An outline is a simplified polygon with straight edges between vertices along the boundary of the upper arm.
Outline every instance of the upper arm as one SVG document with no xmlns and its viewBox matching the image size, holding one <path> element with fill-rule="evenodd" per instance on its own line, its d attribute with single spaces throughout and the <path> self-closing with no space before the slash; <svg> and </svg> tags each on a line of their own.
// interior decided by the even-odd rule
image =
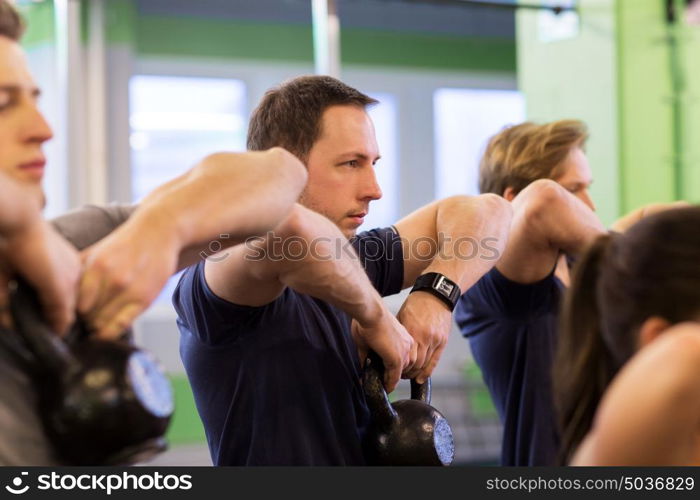
<svg viewBox="0 0 700 500">
<path fill-rule="evenodd" d="M 219 297 L 235 304 L 257 307 L 268 304 L 281 295 L 285 287 L 281 279 L 282 275 L 292 269 L 303 265 L 303 259 L 287 259 L 285 242 L 293 240 L 307 240 L 299 235 L 304 234 L 304 227 L 307 223 L 307 209 L 296 204 L 287 217 L 271 232 L 264 237 L 250 238 L 243 243 L 228 248 L 208 258 L 205 264 L 205 279 L 211 290 Z"/>
<path fill-rule="evenodd" d="M 404 260 L 404 271 L 403 288 L 410 286 L 414 283 L 416 279 L 431 262 L 437 250 L 437 215 L 439 200 L 412 212 L 394 225 L 402 241 Z"/>
<path fill-rule="evenodd" d="M 514 213 L 509 240 L 502 257 L 496 267 L 511 280 L 522 283 L 531 283 L 544 278 L 551 272 L 555 265 L 560 252 L 575 255 L 583 251 L 596 237 L 604 232 L 604 227 L 593 211 L 581 201 L 555 182 L 547 179 L 540 179 L 530 184 L 517 195 L 512 202 Z"/>
<path fill-rule="evenodd" d="M 278 263 L 265 258 L 258 243 L 254 244 L 248 242 L 227 249 L 207 259 L 204 273 L 207 284 L 213 293 L 219 297 L 235 304 L 254 307 L 262 306 L 274 301 L 283 291 L 285 287 L 278 278 Z"/>
</svg>

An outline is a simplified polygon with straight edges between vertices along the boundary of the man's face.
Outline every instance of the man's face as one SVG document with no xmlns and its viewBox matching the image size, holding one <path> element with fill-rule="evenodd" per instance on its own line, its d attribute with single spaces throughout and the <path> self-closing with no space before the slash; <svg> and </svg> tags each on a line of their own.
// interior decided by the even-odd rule
<svg viewBox="0 0 700 500">
<path fill-rule="evenodd" d="M 379 157 L 373 124 L 367 113 L 360 107 L 352 105 L 340 105 L 327 108 L 321 117 L 321 134 L 309 152 L 307 163 L 308 173 L 308 181 L 299 201 L 307 207 L 324 215 L 336 224 L 347 238 L 353 237 L 368 212 L 370 202 L 381 198 L 382 192 L 376 181 L 374 166 Z"/>
<path fill-rule="evenodd" d="M 23 52 L 17 43 L 0 35 L 0 171 L 22 182 L 28 182 L 39 186 L 44 174 L 45 158 L 41 150 L 42 144 L 52 136 L 51 130 L 37 107 L 38 90 L 29 72 Z"/>
<path fill-rule="evenodd" d="M 580 199 L 594 211 L 595 207 L 588 190 L 592 182 L 592 177 L 591 170 L 584 152 L 579 148 L 573 148 L 560 167 L 562 174 L 554 180 Z"/>
</svg>

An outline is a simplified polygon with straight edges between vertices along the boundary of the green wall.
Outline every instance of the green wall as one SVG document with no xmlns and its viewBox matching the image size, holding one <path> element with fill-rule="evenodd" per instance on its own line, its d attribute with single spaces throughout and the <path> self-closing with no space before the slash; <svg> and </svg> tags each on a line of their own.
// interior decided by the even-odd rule
<svg viewBox="0 0 700 500">
<path fill-rule="evenodd" d="M 664 2 L 644 0 L 618 0 L 616 8 L 617 24 L 618 81 L 617 94 L 619 118 L 620 174 L 623 181 L 621 185 L 621 206 L 627 210 L 655 201 L 669 201 L 675 198 L 673 154 L 673 142 L 674 132 L 671 103 L 671 87 L 668 30 L 664 20 Z"/>
<path fill-rule="evenodd" d="M 683 148 L 681 158 L 682 164 L 681 182 L 683 198 L 696 203 L 700 202 L 700 26 L 688 26 L 682 25 L 680 37 L 685 42 L 682 46 L 680 57 L 682 61 L 681 77 L 685 82 L 685 90 L 680 96 L 680 100 L 682 131 L 681 141 Z"/>
<path fill-rule="evenodd" d="M 591 192 L 601 218 L 607 223 L 612 222 L 619 212 L 617 140 L 617 117 L 615 93 L 616 77 L 615 33 L 617 28 L 613 21 L 614 0 L 582 0 L 581 5 L 581 21 L 579 34 L 576 38 L 547 43 L 539 42 L 538 27 L 539 12 L 521 9 L 516 16 L 518 71 L 519 86 L 526 97 L 528 119 L 539 122 L 568 118 L 582 119 L 590 127 L 590 137 L 586 148 L 593 173 L 594 182 L 591 188 Z"/>
<path fill-rule="evenodd" d="M 19 10 L 27 24 L 27 29 L 22 39 L 22 44 L 25 48 L 30 49 L 42 44 L 53 43 L 55 35 L 55 30 L 53 4 L 50 2 L 35 4 L 23 4 L 19 6 Z"/>
<path fill-rule="evenodd" d="M 185 375 L 171 375 L 170 378 L 174 391 L 175 407 L 175 411 L 166 436 L 169 443 L 172 445 L 205 442 L 205 434 L 202 423 L 196 409 L 192 392 L 189 382 Z"/>
<path fill-rule="evenodd" d="M 700 27 L 674 26 L 665 22 L 665 0 L 580 0 L 580 33 L 576 38 L 548 43 L 539 42 L 537 31 L 537 12 L 520 12 L 517 17 L 518 79 L 527 99 L 529 118 L 542 121 L 570 117 L 583 119 L 590 125 L 591 137 L 588 149 L 595 180 L 592 193 L 602 218 L 607 224 L 622 214 L 651 202 L 683 199 L 700 202 L 700 76 Z"/>
<path fill-rule="evenodd" d="M 141 54 L 180 57 L 211 57 L 302 62 L 311 62 L 313 58 L 313 42 L 311 26 L 243 23 L 223 20 L 143 16 L 138 18 L 136 38 L 137 52 Z M 515 44 L 513 40 L 490 38 L 473 38 L 362 29 L 346 29 L 341 32 L 341 55 L 344 63 L 368 65 L 421 67 L 439 69 L 515 72 Z"/>
</svg>

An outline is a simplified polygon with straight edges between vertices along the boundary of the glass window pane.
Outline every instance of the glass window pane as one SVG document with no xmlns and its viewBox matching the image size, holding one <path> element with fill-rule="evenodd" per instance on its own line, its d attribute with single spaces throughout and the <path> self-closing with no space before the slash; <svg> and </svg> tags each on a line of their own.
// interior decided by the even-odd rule
<svg viewBox="0 0 700 500">
<path fill-rule="evenodd" d="M 488 139 L 507 125 L 522 122 L 525 118 L 525 99 L 519 91 L 463 89 L 450 89 L 444 88 L 436 91 L 434 95 L 434 109 L 436 164 L 436 197 L 441 198 L 458 194 L 478 194 L 478 165 Z"/>
<path fill-rule="evenodd" d="M 130 109 L 132 176 L 132 192 L 134 201 L 138 201 L 155 187 L 184 172 L 208 154 L 218 151 L 241 151 L 245 149 L 246 120 L 245 105 L 245 84 L 239 80 L 139 75 L 130 80 Z"/>
<path fill-rule="evenodd" d="M 223 79 L 137 75 L 130 80 L 130 135 L 132 182 L 132 198 L 136 203 L 155 188 L 189 169 L 205 156 L 218 151 L 245 151 L 246 121 L 246 107 L 245 84 L 239 80 Z M 156 301 L 157 304 L 168 304 L 178 279 L 178 274 L 170 280 Z"/>
</svg>

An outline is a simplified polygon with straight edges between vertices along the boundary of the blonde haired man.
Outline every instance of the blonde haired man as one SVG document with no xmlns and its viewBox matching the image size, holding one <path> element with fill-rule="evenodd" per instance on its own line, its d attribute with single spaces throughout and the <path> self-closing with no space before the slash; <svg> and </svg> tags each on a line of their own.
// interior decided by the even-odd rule
<svg viewBox="0 0 700 500">
<path fill-rule="evenodd" d="M 552 399 L 550 375 L 557 331 L 560 299 L 570 279 L 566 256 L 576 257 L 596 238 L 606 230 L 594 212 L 595 208 L 588 191 L 592 181 L 591 171 L 584 150 L 588 132 L 584 123 L 577 120 L 561 120 L 545 124 L 525 123 L 505 128 L 490 139 L 480 164 L 480 188 L 482 192 L 497 193 L 513 203 L 513 217 L 509 239 L 501 261 L 462 297 L 455 311 L 455 318 L 464 336 L 468 338 L 474 358 L 480 367 L 504 427 L 501 461 L 503 465 L 555 465 L 559 444 Z M 675 205 L 655 204 L 636 210 L 613 225 L 613 229 L 621 232 L 644 216 Z"/>
</svg>

